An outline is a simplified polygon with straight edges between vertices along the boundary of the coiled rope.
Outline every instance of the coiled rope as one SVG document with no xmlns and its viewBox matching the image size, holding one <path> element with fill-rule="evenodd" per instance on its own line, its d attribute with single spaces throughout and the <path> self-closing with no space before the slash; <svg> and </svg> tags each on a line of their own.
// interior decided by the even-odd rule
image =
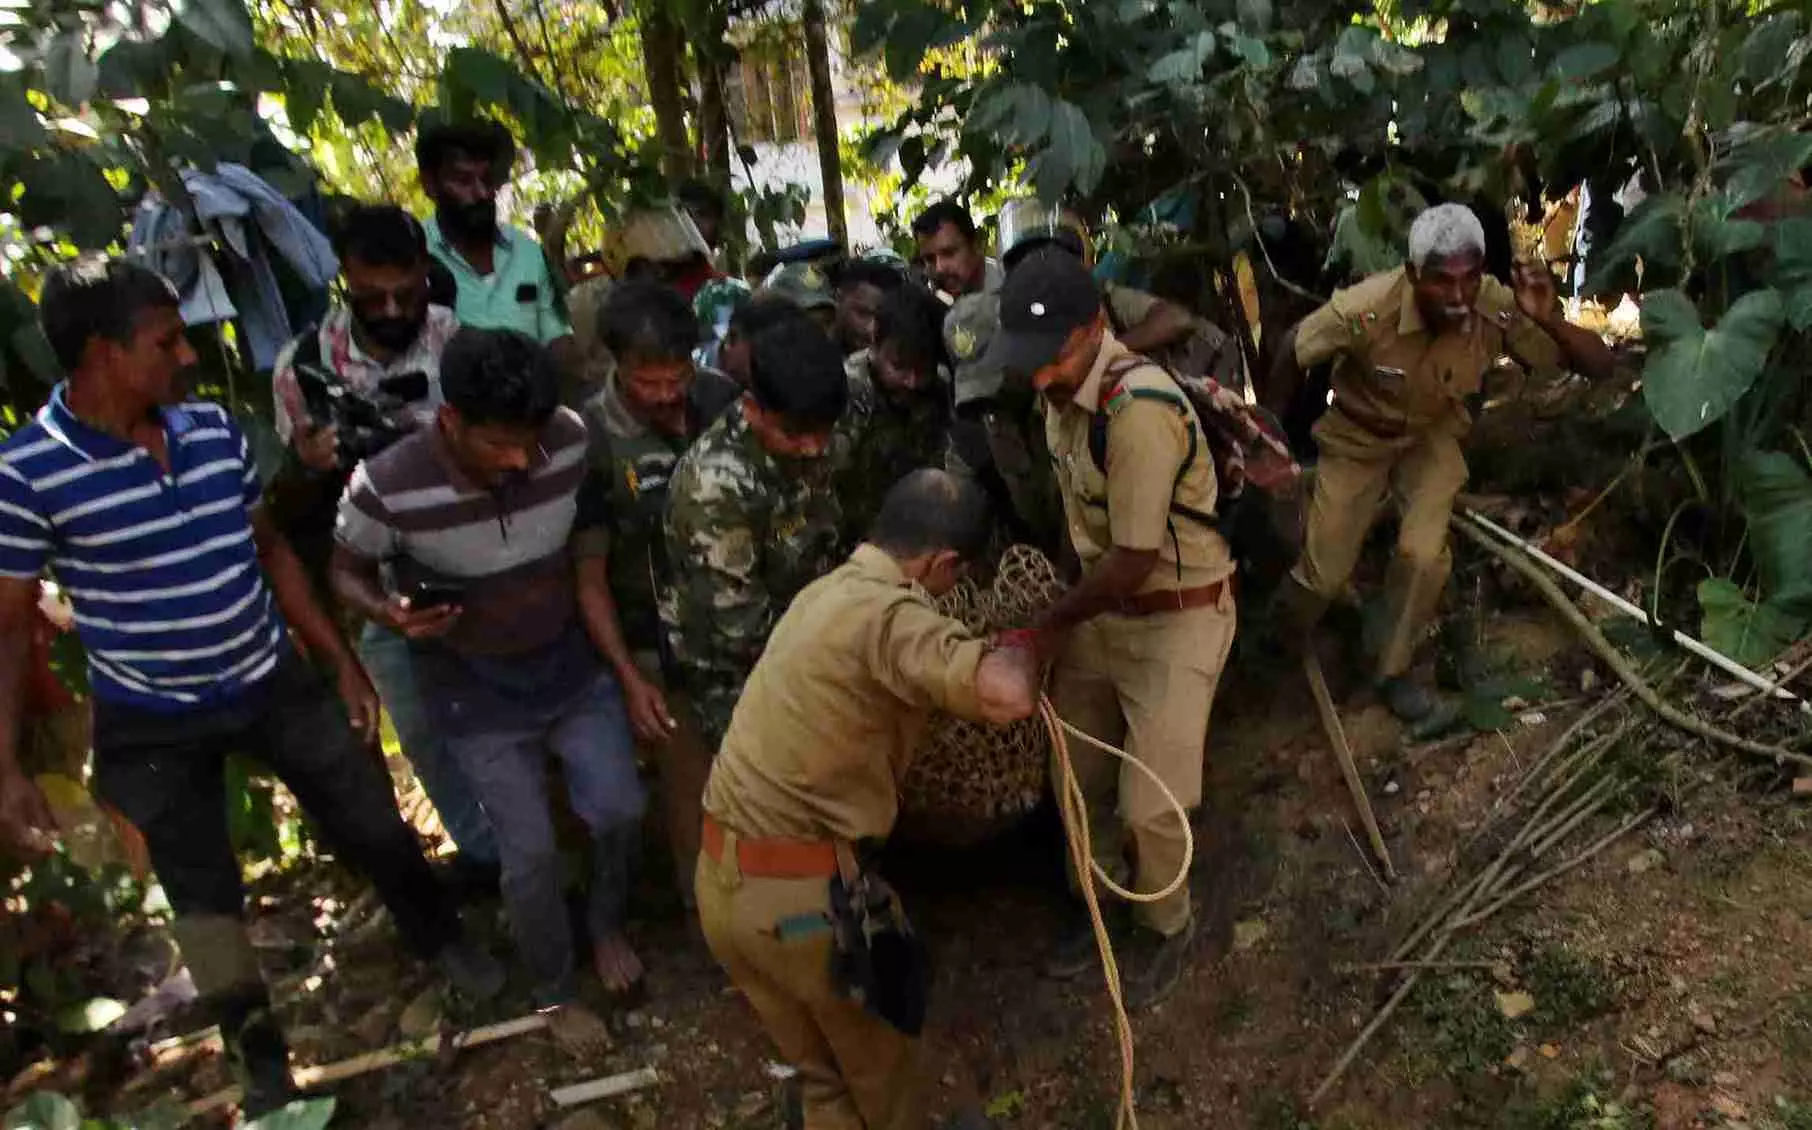
<svg viewBox="0 0 1812 1130">
<path fill-rule="evenodd" d="M 1134 903 L 1154 903 L 1171 895 L 1186 883 L 1193 858 L 1194 840 L 1186 809 L 1157 773 L 1125 751 L 1097 739 L 1064 721 L 1048 698 L 1041 695 L 1038 712 L 1048 732 L 1060 779 L 1060 809 L 1071 859 L 1091 921 L 1113 1010 L 1120 1057 L 1120 1099 L 1116 1115 L 1116 1130 L 1137 1130 L 1134 1082 L 1135 1051 L 1130 1022 L 1125 1007 L 1120 973 L 1095 887 L 1097 881 L 1115 896 Z M 1071 736 L 1096 749 L 1134 766 L 1156 785 L 1181 822 L 1185 839 L 1184 855 L 1177 874 L 1159 891 L 1146 893 L 1131 891 L 1117 884 L 1094 860 L 1085 798 L 1071 762 L 1068 740 Z"/>
</svg>

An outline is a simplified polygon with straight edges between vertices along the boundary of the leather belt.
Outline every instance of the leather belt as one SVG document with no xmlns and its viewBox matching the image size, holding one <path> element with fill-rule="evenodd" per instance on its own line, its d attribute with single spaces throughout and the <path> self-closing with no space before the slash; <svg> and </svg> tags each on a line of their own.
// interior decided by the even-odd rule
<svg viewBox="0 0 1812 1130">
<path fill-rule="evenodd" d="M 701 848 L 713 862 L 722 862 L 726 847 L 733 840 L 736 864 L 743 875 L 751 877 L 792 879 L 827 878 L 839 872 L 836 845 L 830 840 L 812 841 L 777 837 L 765 838 L 745 838 L 725 828 L 707 812 L 702 818 Z"/>
<path fill-rule="evenodd" d="M 1161 590 L 1142 593 L 1123 599 L 1115 610 L 1121 615 L 1137 617 L 1217 605 L 1232 582 L 1230 578 L 1203 586 L 1180 590 Z"/>
</svg>

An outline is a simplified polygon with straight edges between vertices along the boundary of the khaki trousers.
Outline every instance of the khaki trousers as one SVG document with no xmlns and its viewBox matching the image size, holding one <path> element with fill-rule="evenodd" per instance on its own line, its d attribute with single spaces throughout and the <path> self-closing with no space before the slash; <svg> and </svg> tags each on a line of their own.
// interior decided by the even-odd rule
<svg viewBox="0 0 1812 1130">
<path fill-rule="evenodd" d="M 700 853 L 695 883 L 700 921 L 710 950 L 757 1013 L 782 1057 L 801 1074 L 805 1130 L 921 1130 L 919 1040 L 905 1035 L 840 994 L 832 983 L 828 878 L 780 879 L 743 876 L 735 863 L 734 836 L 729 833 L 722 862 Z"/>
<path fill-rule="evenodd" d="M 714 753 L 705 742 L 683 693 L 666 683 L 657 655 L 637 652 L 635 660 L 642 673 L 662 689 L 677 727 L 661 742 L 636 741 L 642 757 L 658 770 L 664 824 L 674 862 L 677 888 L 686 906 L 692 906 L 695 871 L 700 848 L 701 804 Z"/>
<path fill-rule="evenodd" d="M 1103 615 L 1080 626 L 1066 649 L 1053 679 L 1052 700 L 1060 715 L 1073 726 L 1128 753 L 1157 774 L 1187 809 L 1201 801 L 1206 741 L 1214 693 L 1236 632 L 1235 602 L 1230 586 L 1217 606 L 1138 617 Z M 1156 785 L 1140 770 L 1073 738 L 1068 742 L 1071 762 L 1088 804 L 1091 839 L 1096 862 L 1112 877 L 1125 873 L 1125 841 L 1130 837 L 1136 858 L 1134 891 L 1158 891 L 1174 877 L 1183 860 L 1186 830 Z M 1145 924 L 1167 937 L 1182 931 L 1192 914 L 1187 882 L 1163 901 L 1137 904 L 1136 915 Z"/>
<path fill-rule="evenodd" d="M 1387 574 L 1385 631 L 1379 651 L 1377 677 L 1399 677 L 1410 668 L 1421 632 L 1434 614 L 1451 569 L 1448 530 L 1454 499 L 1467 480 L 1467 468 L 1458 437 L 1439 431 L 1395 440 L 1375 439 L 1364 444 L 1348 440 L 1346 422 L 1326 419 L 1316 432 L 1322 446 L 1309 509 L 1304 552 L 1296 570 L 1296 580 L 1322 600 L 1336 599 L 1348 584 L 1365 539 L 1389 495 L 1395 494 L 1401 513 L 1396 553 Z"/>
</svg>

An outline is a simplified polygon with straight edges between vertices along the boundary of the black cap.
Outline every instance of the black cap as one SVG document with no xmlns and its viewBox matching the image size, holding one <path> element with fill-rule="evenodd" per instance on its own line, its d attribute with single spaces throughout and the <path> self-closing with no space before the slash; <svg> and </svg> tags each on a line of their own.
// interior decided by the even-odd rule
<svg viewBox="0 0 1812 1130">
<path fill-rule="evenodd" d="M 1101 295 L 1091 274 L 1075 256 L 1047 246 L 1022 259 L 1009 273 L 999 295 L 999 326 L 987 354 L 988 364 L 1014 377 L 1028 377 L 1056 360 L 1069 336 L 1076 330 L 1093 322 L 1101 311 Z"/>
</svg>

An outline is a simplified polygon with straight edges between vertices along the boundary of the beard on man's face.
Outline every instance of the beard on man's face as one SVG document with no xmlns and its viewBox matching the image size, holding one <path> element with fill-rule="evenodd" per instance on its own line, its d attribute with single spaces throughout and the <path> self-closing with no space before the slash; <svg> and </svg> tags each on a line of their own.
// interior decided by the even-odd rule
<svg viewBox="0 0 1812 1130">
<path fill-rule="evenodd" d="M 437 214 L 442 230 L 456 238 L 478 240 L 493 238 L 497 230 L 496 203 L 494 199 L 484 199 L 461 204 L 441 203 L 437 206 Z"/>
</svg>

